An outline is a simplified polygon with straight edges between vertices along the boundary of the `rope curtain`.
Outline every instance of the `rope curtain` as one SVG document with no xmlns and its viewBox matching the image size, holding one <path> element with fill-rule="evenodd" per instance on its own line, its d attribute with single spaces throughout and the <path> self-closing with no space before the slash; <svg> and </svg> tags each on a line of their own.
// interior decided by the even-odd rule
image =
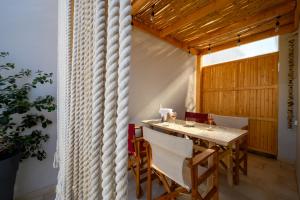
<svg viewBox="0 0 300 200">
<path fill-rule="evenodd" d="M 60 32 L 65 34 L 60 34 L 64 39 L 59 39 L 60 43 L 58 53 L 64 53 L 64 59 L 60 59 L 58 64 L 59 80 L 59 108 L 57 152 L 56 152 L 54 165 L 59 168 L 56 200 L 100 200 L 127 199 L 127 134 L 128 114 L 129 72 L 131 45 L 131 0 L 66 0 L 61 3 L 59 12 L 64 12 L 64 16 L 60 13 Z"/>
</svg>

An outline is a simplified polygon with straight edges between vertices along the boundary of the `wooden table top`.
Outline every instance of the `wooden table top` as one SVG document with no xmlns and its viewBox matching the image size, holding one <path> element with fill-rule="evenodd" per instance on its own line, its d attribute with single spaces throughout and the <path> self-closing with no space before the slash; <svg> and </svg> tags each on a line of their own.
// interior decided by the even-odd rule
<svg viewBox="0 0 300 200">
<path fill-rule="evenodd" d="M 186 122 L 182 120 L 176 120 L 176 123 L 170 122 L 161 122 L 160 120 L 154 119 L 156 120 L 143 120 L 142 123 L 146 124 L 153 127 L 163 130 L 169 131 L 185 135 L 196 138 L 215 143 L 219 145 L 226 146 L 233 144 L 234 142 L 243 137 L 247 135 L 248 130 L 244 130 L 226 127 L 212 125 L 212 128 L 209 128 L 209 125 L 195 122 L 193 127 L 190 127 L 186 126 Z"/>
</svg>

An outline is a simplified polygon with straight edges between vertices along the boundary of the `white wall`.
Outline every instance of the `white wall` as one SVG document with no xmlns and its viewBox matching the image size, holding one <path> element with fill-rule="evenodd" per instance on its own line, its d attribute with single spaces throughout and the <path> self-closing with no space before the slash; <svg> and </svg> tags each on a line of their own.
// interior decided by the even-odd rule
<svg viewBox="0 0 300 200">
<path fill-rule="evenodd" d="M 185 101 L 188 89 L 189 78 L 193 76 L 194 64 L 194 56 L 188 54 L 162 41 L 136 29 L 133 29 L 132 54 L 132 61 L 130 75 L 130 86 L 129 113 L 131 122 L 139 122 L 144 119 L 159 118 L 158 110 L 161 103 L 164 107 L 173 108 L 178 114 L 178 118 L 183 118 L 185 110 Z"/>
<path fill-rule="evenodd" d="M 279 104 L 278 123 L 279 121 L 278 128 L 278 159 L 286 162 L 295 163 L 296 157 L 296 137 L 297 129 L 296 125 L 293 129 L 288 129 L 287 123 L 287 118 L 288 86 L 288 42 L 289 38 L 293 38 L 298 39 L 291 34 L 287 34 L 279 37 L 279 56 L 280 70 L 278 78 L 279 80 L 279 99 L 278 106 Z M 295 105 L 294 109 L 295 121 L 297 117 L 297 83 L 294 87 L 295 97 Z M 294 57 L 297 58 L 297 51 Z M 297 45 L 295 45 L 295 50 L 297 50 Z M 295 82 L 298 80 L 296 78 Z M 297 63 L 297 60 L 294 61 Z"/>
<path fill-rule="evenodd" d="M 56 79 L 57 45 L 57 0 L 28 0 L 24 1 L 16 0 L 0 0 L 0 27 L 1 31 L 0 38 L 0 51 L 6 51 L 10 52 L 9 60 L 24 68 L 29 68 L 33 70 L 41 70 L 54 73 L 54 84 L 50 86 L 37 89 L 32 96 L 37 96 L 49 94 L 56 97 Z M 47 159 L 41 162 L 34 159 L 27 160 L 21 163 L 17 177 L 16 190 L 16 195 L 18 196 L 56 183 L 57 171 L 52 167 L 53 155 L 55 151 L 56 139 L 56 112 L 45 114 L 53 121 L 53 125 L 45 131 L 50 135 L 50 139 L 45 146 L 48 155 Z"/>
</svg>

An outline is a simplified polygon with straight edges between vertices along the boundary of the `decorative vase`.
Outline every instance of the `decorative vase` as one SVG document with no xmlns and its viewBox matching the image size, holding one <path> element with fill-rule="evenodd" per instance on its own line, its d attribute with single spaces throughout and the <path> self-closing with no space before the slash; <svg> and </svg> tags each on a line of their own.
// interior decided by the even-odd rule
<svg viewBox="0 0 300 200">
<path fill-rule="evenodd" d="M 3 200 L 13 200 L 14 198 L 14 187 L 16 178 L 16 174 L 19 166 L 20 157 L 20 153 L 16 153 L 18 154 L 13 154 L 5 158 L 0 160 L 0 199 Z"/>
</svg>

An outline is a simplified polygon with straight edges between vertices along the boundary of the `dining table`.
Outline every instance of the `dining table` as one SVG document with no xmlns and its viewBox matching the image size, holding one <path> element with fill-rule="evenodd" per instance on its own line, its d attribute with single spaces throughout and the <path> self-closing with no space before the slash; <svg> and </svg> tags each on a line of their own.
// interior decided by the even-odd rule
<svg viewBox="0 0 300 200">
<path fill-rule="evenodd" d="M 182 135 L 191 138 L 199 139 L 208 143 L 208 148 L 216 145 L 224 147 L 226 150 L 220 156 L 220 158 L 225 160 L 226 166 L 226 170 L 227 180 L 230 186 L 233 186 L 234 182 L 233 171 L 233 148 L 235 148 L 235 155 L 239 156 L 239 148 L 237 148 L 242 140 L 247 136 L 247 130 L 233 128 L 221 126 L 204 124 L 203 123 L 189 122 L 182 120 L 175 120 L 163 122 L 159 119 L 152 119 L 148 120 L 143 120 L 142 123 L 150 128 L 155 129 L 171 134 Z"/>
</svg>

